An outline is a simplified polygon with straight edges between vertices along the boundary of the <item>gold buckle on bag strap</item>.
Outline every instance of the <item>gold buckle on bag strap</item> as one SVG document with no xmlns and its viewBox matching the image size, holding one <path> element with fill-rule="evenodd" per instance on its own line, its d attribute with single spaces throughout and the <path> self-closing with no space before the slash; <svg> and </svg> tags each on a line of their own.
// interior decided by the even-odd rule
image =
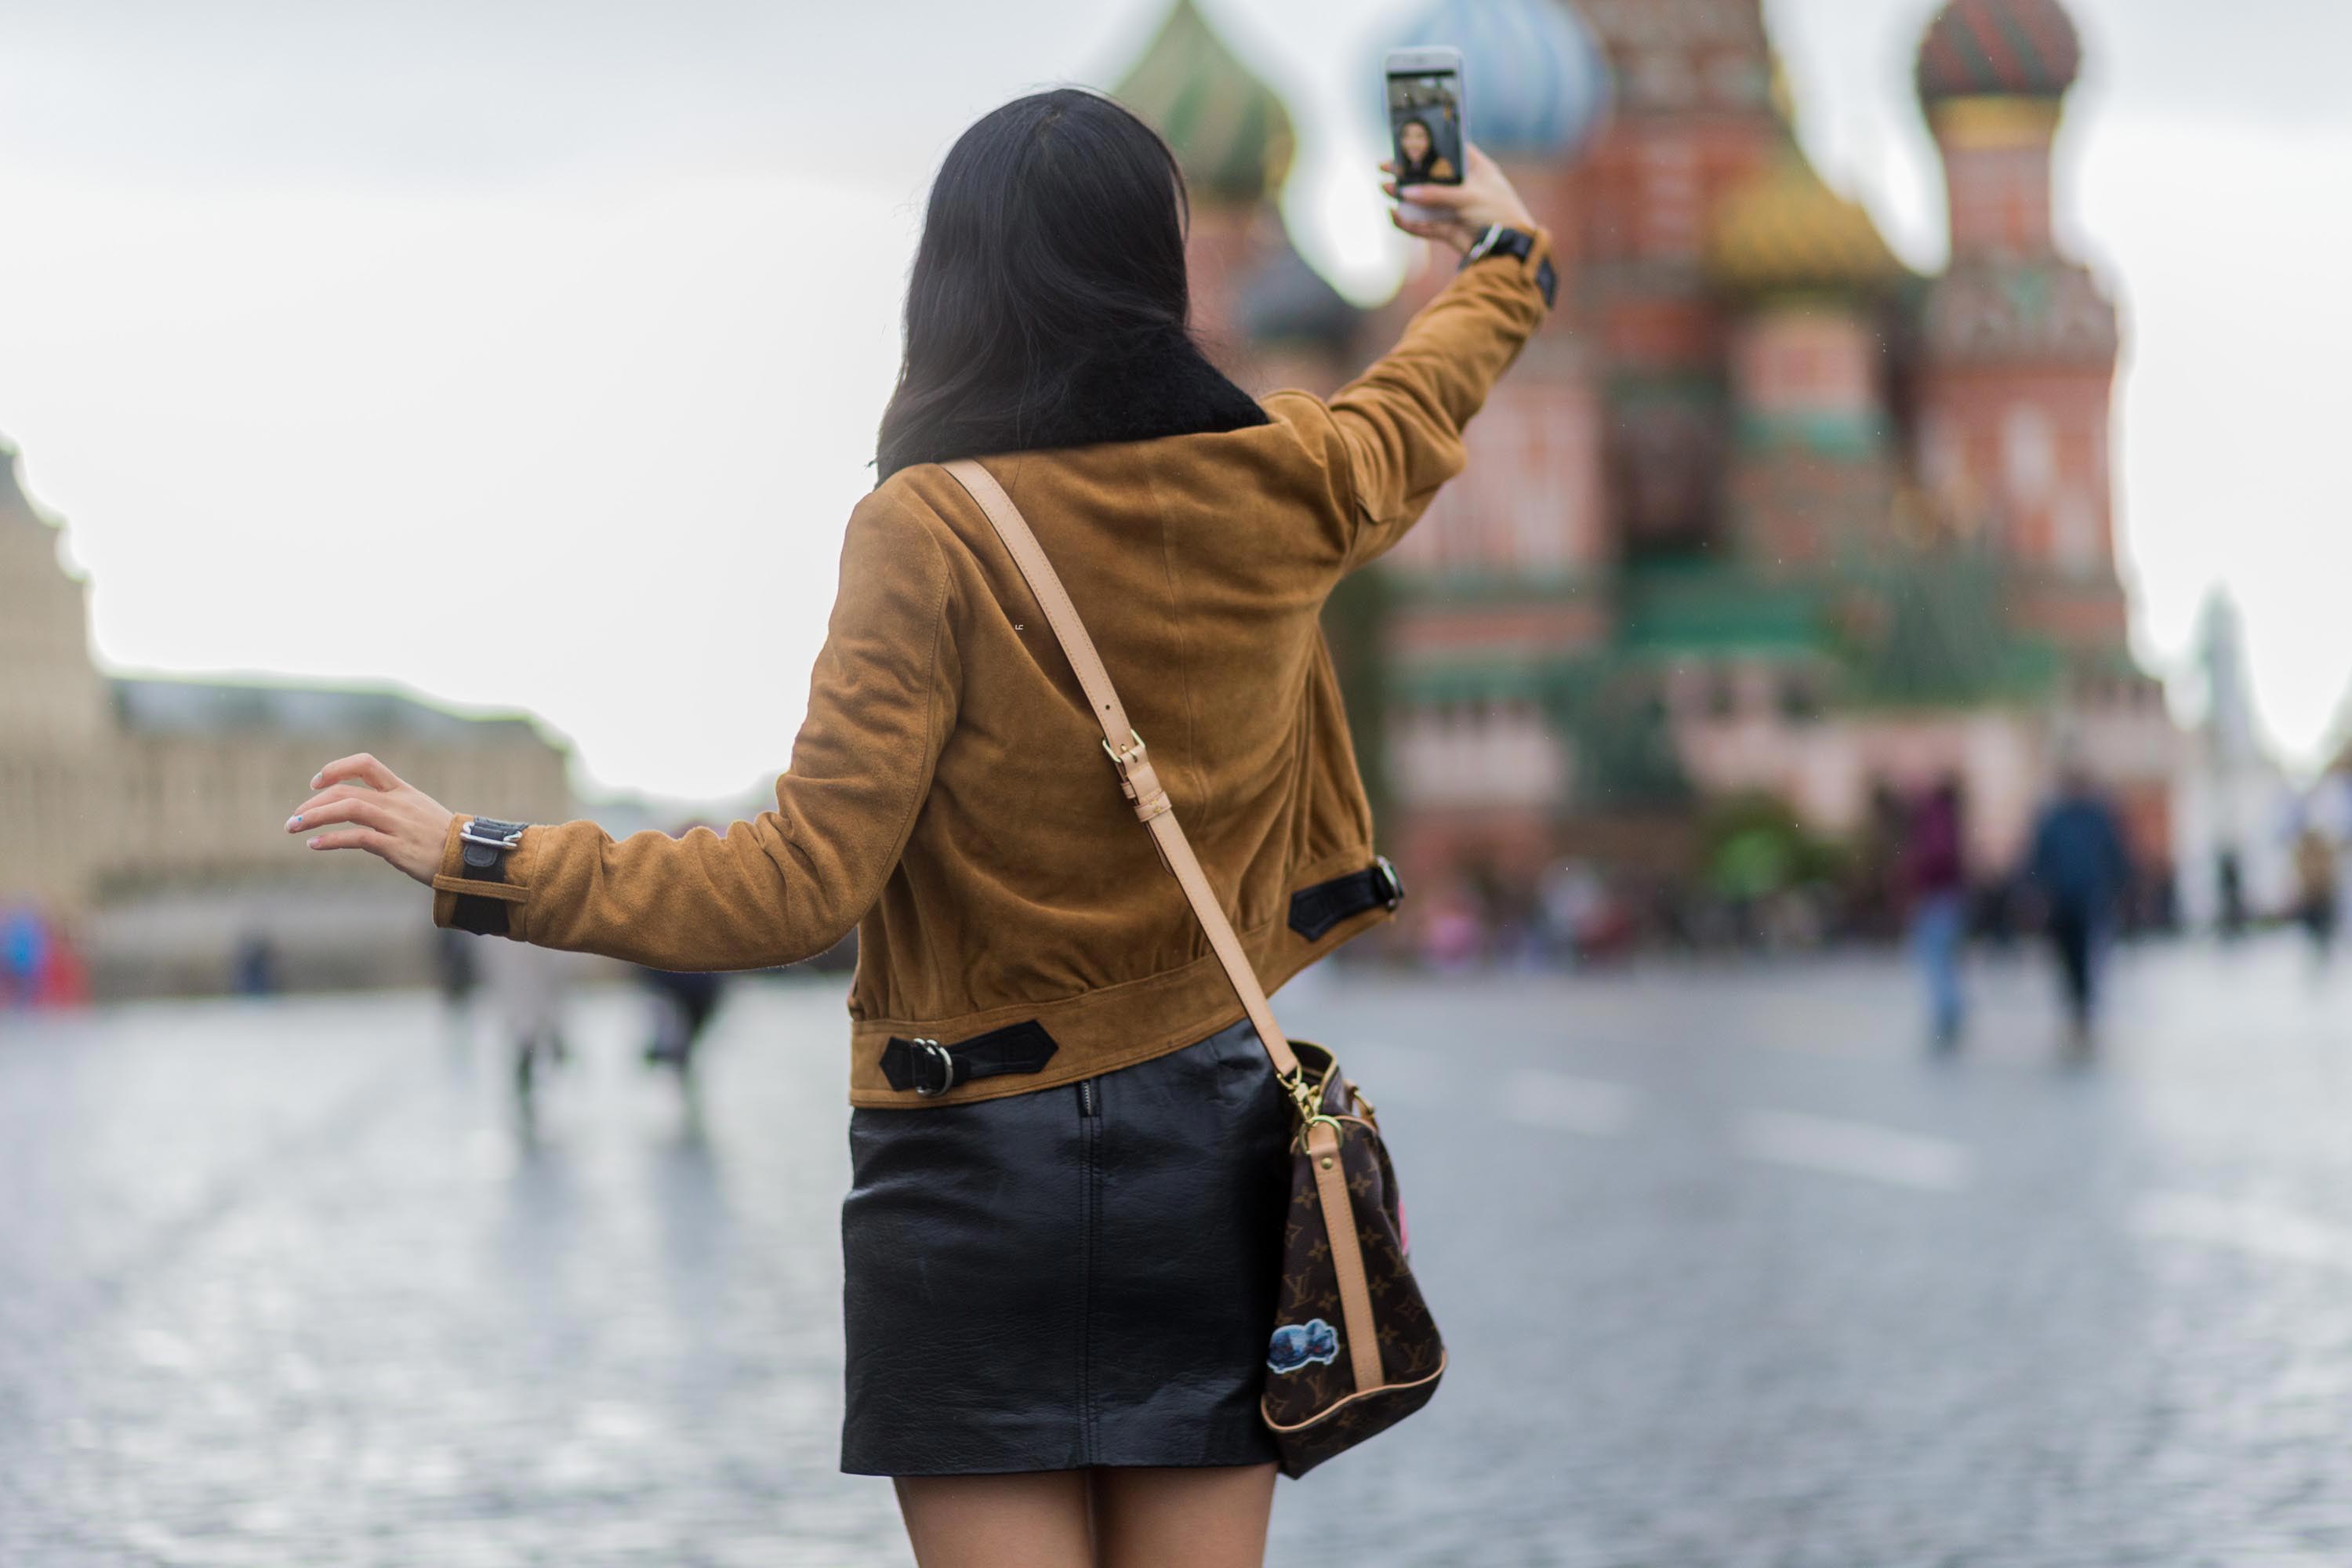
<svg viewBox="0 0 2352 1568">
<path fill-rule="evenodd" d="M 1337 1119 L 1320 1110 L 1318 1086 L 1308 1083 L 1301 1065 L 1278 1079 L 1291 1100 L 1301 1121 L 1296 1136 L 1301 1149 L 1313 1127 L 1318 1123 L 1330 1125 L 1336 1137 L 1340 1133 L 1340 1123 Z"/>
<path fill-rule="evenodd" d="M 1108 737 L 1104 737 L 1100 742 L 1105 752 L 1123 772 L 1143 757 L 1147 750 L 1146 742 L 1137 731 L 1130 727 L 1129 732 L 1131 744 L 1115 750 Z"/>
</svg>

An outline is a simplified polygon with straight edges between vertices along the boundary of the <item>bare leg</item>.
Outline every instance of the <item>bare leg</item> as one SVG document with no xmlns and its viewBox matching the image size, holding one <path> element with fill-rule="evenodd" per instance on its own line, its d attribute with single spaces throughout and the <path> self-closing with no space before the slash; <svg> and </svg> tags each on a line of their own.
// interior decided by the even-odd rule
<svg viewBox="0 0 2352 1568">
<path fill-rule="evenodd" d="M 1274 1464 L 1247 1467 L 1184 1468 L 1098 1468 L 1091 1471 L 1097 1545 L 1097 1568 L 1262 1568 L 1276 1472 Z"/>
<path fill-rule="evenodd" d="M 1073 1470 L 1002 1475 L 898 1478 L 894 1483 L 919 1568 L 1094 1568 L 1086 1472 Z"/>
</svg>

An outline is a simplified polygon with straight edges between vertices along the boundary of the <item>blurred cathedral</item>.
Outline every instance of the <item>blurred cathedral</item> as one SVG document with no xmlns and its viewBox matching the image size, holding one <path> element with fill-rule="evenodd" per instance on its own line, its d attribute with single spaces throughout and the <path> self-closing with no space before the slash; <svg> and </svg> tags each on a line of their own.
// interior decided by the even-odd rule
<svg viewBox="0 0 2352 1568">
<path fill-rule="evenodd" d="M 2110 437 L 2118 337 L 2115 306 L 2053 235 L 2052 156 L 2081 47 L 2059 0 L 1949 0 L 1917 48 L 1915 84 L 1947 184 L 1950 259 L 1938 276 L 1917 276 L 1802 153 L 1758 0 L 1444 0 L 1387 42 L 1454 44 L 1465 53 L 1469 124 L 1554 236 L 1559 304 L 1470 431 L 1470 466 L 1392 557 L 1343 586 L 1327 623 L 1387 841 L 1408 875 L 1521 885 L 1569 853 L 1620 858 L 1687 826 L 1711 802 L 1766 795 L 1825 834 L 1864 827 L 1879 795 L 1954 773 L 1965 782 L 1979 866 L 2010 864 L 2060 760 L 2079 760 L 2121 800 L 2147 861 L 2165 863 L 2180 743 L 2157 684 L 2133 664 L 2115 544 Z M 523 719 L 465 720 L 391 693 L 107 679 L 89 659 L 83 587 L 59 568 L 57 528 L 27 501 L 0 448 L 0 900 L 76 918 L 197 898 L 184 927 L 226 943 L 247 910 L 314 925 L 316 907 L 258 889 L 358 887 L 366 868 L 302 854 L 277 832 L 298 783 L 330 754 L 382 749 L 429 791 L 524 820 L 569 815 L 563 753 Z M 1190 184 L 1196 316 L 1207 345 L 1247 387 L 1332 389 L 1379 353 L 1451 273 L 1450 258 L 1424 258 L 1391 303 L 1367 312 L 1341 298 L 1290 245 L 1276 206 L 1295 146 L 1287 109 L 1188 0 L 1179 0 L 1114 91 L 1168 136 Z"/>
<path fill-rule="evenodd" d="M 100 990 L 211 989 L 224 984 L 239 957 L 268 947 L 298 983 L 357 983 L 422 977 L 427 942 L 415 898 L 358 856 L 309 854 L 281 828 L 314 769 L 335 757 L 371 749 L 396 758 L 404 776 L 440 798 L 495 803 L 509 816 L 539 821 L 571 815 L 565 754 L 524 717 L 463 718 L 396 693 L 302 686 L 108 678 L 91 661 L 85 586 L 59 563 L 59 528 L 24 495 L 13 450 L 0 443 L 0 916 L 28 910 L 93 947 Z"/>
<path fill-rule="evenodd" d="M 1393 556 L 1336 598 L 1328 625 L 1392 854 L 1412 874 L 1523 881 L 1564 853 L 1625 851 L 1647 825 L 1688 823 L 1706 801 L 1769 795 L 1827 834 L 1863 827 L 1878 795 L 1957 774 L 1970 798 L 1972 847 L 1988 871 L 2011 864 L 2059 763 L 2080 761 L 2116 796 L 2150 865 L 2165 861 L 2178 740 L 2158 685 L 2133 663 L 2115 542 L 2110 436 L 2118 335 L 2115 305 L 2053 236 L 2053 147 L 2081 60 L 2077 32 L 2056 0 L 1950 0 L 1916 50 L 1916 89 L 1945 170 L 1951 254 L 1941 275 L 1922 278 L 1895 257 L 1865 211 L 1824 183 L 1797 142 L 1791 104 L 1756 0 L 1445 0 L 1387 41 L 1460 47 L 1472 137 L 1501 163 L 1554 239 L 1562 279 L 1559 307 L 1469 431 L 1470 465 Z M 1170 138 L 1192 187 L 1196 310 L 1206 343 L 1247 387 L 1331 389 L 1379 353 L 1451 273 L 1451 258 L 1426 258 L 1386 308 L 1352 309 L 1291 247 L 1275 207 L 1293 152 L 1287 111 L 1188 0 L 1180 0 L 1115 92 Z"/>
</svg>

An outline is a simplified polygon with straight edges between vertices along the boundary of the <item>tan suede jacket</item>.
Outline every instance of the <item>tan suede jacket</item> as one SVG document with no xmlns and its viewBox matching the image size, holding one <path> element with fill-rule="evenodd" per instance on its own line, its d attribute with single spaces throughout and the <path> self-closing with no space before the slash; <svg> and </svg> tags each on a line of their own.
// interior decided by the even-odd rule
<svg viewBox="0 0 2352 1568">
<path fill-rule="evenodd" d="M 510 937 L 674 970 L 734 970 L 785 964 L 822 952 L 856 926 L 860 958 L 851 995 L 854 1105 L 937 1105 L 1023 1093 L 1093 1076 L 1185 1047 L 1242 1017 L 1240 1003 L 1121 790 L 1075 677 L 1032 595 L 974 501 L 936 464 L 899 471 L 857 506 L 846 528 L 837 597 L 775 810 L 726 830 L 613 838 L 590 821 L 530 827 L 498 884 L 465 879 L 454 827 L 436 886 L 436 921 L 448 925 L 461 891 L 507 900 Z M 1372 826 L 1318 614 L 1339 579 L 1389 550 L 1465 461 L 1462 430 L 1542 319 L 1538 248 L 1530 258 L 1490 258 L 1465 270 L 1414 318 L 1398 346 L 1327 403 L 1297 391 L 1272 395 L 1262 427 L 988 458 L 1066 584 L 1267 991 L 1389 914 L 1376 904 L 1309 941 L 1287 921 L 1291 894 L 1372 863 Z M 1053 1044 L 1043 1070 L 980 1079 L 929 1100 L 890 1086 L 880 1063 L 892 1037 L 954 1042 L 1034 1020 Z"/>
</svg>

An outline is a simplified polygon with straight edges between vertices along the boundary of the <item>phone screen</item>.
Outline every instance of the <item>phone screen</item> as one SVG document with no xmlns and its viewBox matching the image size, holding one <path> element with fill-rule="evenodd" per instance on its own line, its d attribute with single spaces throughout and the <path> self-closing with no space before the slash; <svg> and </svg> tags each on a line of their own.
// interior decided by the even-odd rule
<svg viewBox="0 0 2352 1568">
<path fill-rule="evenodd" d="M 1462 183 L 1464 165 L 1460 79 L 1456 70 L 1388 74 L 1388 106 L 1399 184 Z"/>
</svg>

